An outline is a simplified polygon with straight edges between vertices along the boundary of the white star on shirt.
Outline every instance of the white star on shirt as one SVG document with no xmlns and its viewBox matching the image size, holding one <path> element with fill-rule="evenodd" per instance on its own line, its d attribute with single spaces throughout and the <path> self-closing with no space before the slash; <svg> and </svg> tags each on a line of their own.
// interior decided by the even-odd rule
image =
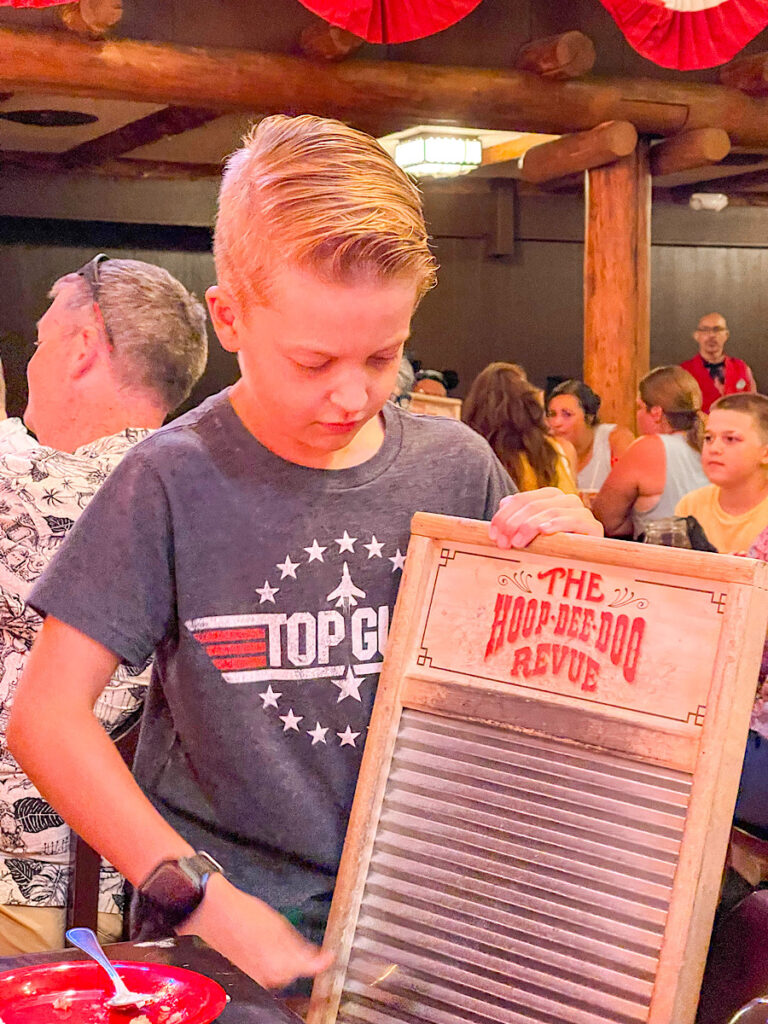
<svg viewBox="0 0 768 1024">
<path fill-rule="evenodd" d="M 326 734 L 329 730 L 329 727 L 322 727 L 318 721 L 314 730 L 307 730 L 308 735 L 312 736 L 312 746 L 313 746 L 321 742 L 325 745 L 327 743 L 326 738 Z"/>
<path fill-rule="evenodd" d="M 355 739 L 360 735 L 360 732 L 351 732 L 351 727 L 349 724 L 344 732 L 338 732 L 335 734 L 339 737 L 341 746 L 349 745 L 356 747 Z"/>
<path fill-rule="evenodd" d="M 273 691 L 270 683 L 268 687 L 267 691 L 260 693 L 259 695 L 263 702 L 263 709 L 270 707 L 278 708 L 278 698 L 282 696 L 282 693 Z"/>
<path fill-rule="evenodd" d="M 383 543 L 377 541 L 375 535 L 372 535 L 370 543 L 362 545 L 369 551 L 368 558 L 376 557 L 381 558 L 382 556 L 381 552 L 384 545 Z"/>
<path fill-rule="evenodd" d="M 342 538 L 335 539 L 335 543 L 339 544 L 339 555 L 345 551 L 348 551 L 354 554 L 354 545 L 357 539 L 358 538 L 351 538 L 346 530 L 345 530 Z"/>
<path fill-rule="evenodd" d="M 281 571 L 281 580 L 290 577 L 296 580 L 296 569 L 302 563 L 298 562 L 294 563 L 291 560 L 289 555 L 287 555 L 285 561 L 282 563 L 277 563 L 276 567 Z"/>
<path fill-rule="evenodd" d="M 267 602 L 275 603 L 274 596 L 279 590 L 279 588 L 272 588 L 266 579 L 263 588 L 255 588 L 255 592 L 259 595 L 260 599 L 259 603 L 261 604 Z"/>
<path fill-rule="evenodd" d="M 284 723 L 283 732 L 293 730 L 299 732 L 298 723 L 303 720 L 303 716 L 295 716 L 292 707 L 286 716 L 278 716 Z"/>
<path fill-rule="evenodd" d="M 353 669 L 349 666 L 343 679 L 340 681 L 333 680 L 333 684 L 341 690 L 337 702 L 338 703 L 350 696 L 361 703 L 361 697 L 359 691 L 359 687 L 366 677 L 356 678 Z"/>
<path fill-rule="evenodd" d="M 398 570 L 398 569 L 402 571 L 404 567 L 405 555 L 400 552 L 399 546 L 395 556 L 387 558 L 393 563 L 392 573 Z"/>
<path fill-rule="evenodd" d="M 320 545 L 315 537 L 311 546 L 303 548 L 309 555 L 309 563 L 316 560 L 324 562 L 322 554 L 327 548 Z"/>
</svg>

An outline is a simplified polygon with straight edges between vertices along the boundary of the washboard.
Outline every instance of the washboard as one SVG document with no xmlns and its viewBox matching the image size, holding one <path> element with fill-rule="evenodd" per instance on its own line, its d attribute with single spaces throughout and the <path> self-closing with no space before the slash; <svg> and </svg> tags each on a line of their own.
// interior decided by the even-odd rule
<svg viewBox="0 0 768 1024">
<path fill-rule="evenodd" d="M 308 1024 L 688 1024 L 693 1020 L 721 876 L 768 614 L 768 566 L 749 559 L 562 535 L 535 541 L 526 551 L 501 551 L 489 542 L 487 524 L 418 513 L 416 518 L 331 912 L 328 941 L 340 953 L 338 965 L 315 983 Z M 398 964 L 389 977 L 371 986 L 380 966 Z"/>
</svg>

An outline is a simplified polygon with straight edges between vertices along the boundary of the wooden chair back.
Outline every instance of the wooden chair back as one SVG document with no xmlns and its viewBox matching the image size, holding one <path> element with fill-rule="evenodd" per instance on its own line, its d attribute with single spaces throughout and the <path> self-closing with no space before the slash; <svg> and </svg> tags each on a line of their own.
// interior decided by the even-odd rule
<svg viewBox="0 0 768 1024">
<path fill-rule="evenodd" d="M 66 916 L 66 928 L 87 927 L 97 931 L 98 914 L 99 884 L 101 856 L 73 830 L 70 837 L 70 880 Z M 111 737 L 127 766 L 132 767 L 138 741 L 139 729 L 143 706 L 136 709 Z"/>
</svg>

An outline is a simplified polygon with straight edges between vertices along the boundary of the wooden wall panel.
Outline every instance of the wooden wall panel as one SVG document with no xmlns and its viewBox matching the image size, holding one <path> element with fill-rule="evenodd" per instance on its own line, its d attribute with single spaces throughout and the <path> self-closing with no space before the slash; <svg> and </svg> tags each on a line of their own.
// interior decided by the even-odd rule
<svg viewBox="0 0 768 1024">
<path fill-rule="evenodd" d="M 582 246 L 576 236 L 581 213 L 577 199 L 554 197 L 520 204 L 514 257 L 488 257 L 484 238 L 438 238 L 437 251 L 441 266 L 439 287 L 426 296 L 414 320 L 411 350 L 427 367 L 455 369 L 461 377 L 457 396 L 464 396 L 472 379 L 488 362 L 498 359 L 522 362 L 535 382 L 544 384 L 547 374 L 580 374 L 582 356 Z M 654 221 L 656 242 L 652 250 L 651 365 L 680 361 L 693 353 L 692 329 L 699 316 L 716 308 L 727 317 L 733 333 L 728 347 L 751 364 L 760 386 L 768 390 L 768 249 L 756 247 L 758 228 L 766 224 L 768 211 L 754 210 L 754 226 L 742 247 L 735 245 L 743 225 L 730 233 L 727 217 L 661 209 Z M 123 224 L 52 223 L 0 217 L 0 270 L 6 285 L 6 298 L 0 309 L 0 352 L 9 378 L 9 407 L 12 414 L 21 413 L 26 402 L 25 365 L 32 352 L 36 321 L 45 309 L 47 291 L 56 277 L 82 264 L 88 256 L 99 250 L 163 263 L 201 297 L 214 278 L 206 231 Z M 223 352 L 212 334 L 208 372 L 193 396 L 198 400 L 236 379 L 236 359 Z M 699 233 L 692 238 L 709 244 L 657 244 L 666 238 L 678 243 L 686 224 L 683 213 L 689 214 L 688 225 Z"/>
</svg>

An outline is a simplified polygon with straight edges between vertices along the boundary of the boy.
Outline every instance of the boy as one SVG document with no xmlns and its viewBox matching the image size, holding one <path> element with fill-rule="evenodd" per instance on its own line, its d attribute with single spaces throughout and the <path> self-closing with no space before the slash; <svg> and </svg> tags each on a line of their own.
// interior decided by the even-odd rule
<svg viewBox="0 0 768 1024">
<path fill-rule="evenodd" d="M 9 737 L 15 752 L 71 825 L 139 887 L 138 927 L 194 932 L 261 983 L 276 987 L 327 968 L 333 954 L 316 949 L 286 922 L 290 917 L 316 942 L 322 937 L 413 512 L 419 509 L 487 519 L 513 488 L 484 441 L 456 421 L 408 416 L 389 403 L 414 308 L 436 277 L 416 189 L 373 140 L 332 120 L 276 116 L 263 120 L 229 161 L 222 184 L 214 247 L 218 282 L 207 295 L 214 326 L 224 347 L 238 353 L 243 379 L 140 446 L 109 482 L 32 600 L 47 618 L 17 698 Z M 156 660 L 135 767 L 137 786 L 94 722 L 90 706 L 117 660 L 137 664 L 155 650 Z M 491 529 L 501 546 L 524 545 L 538 532 L 602 532 L 576 498 L 551 489 L 507 499 Z M 82 577 L 110 581 L 105 591 L 66 584 Z M 66 708 L 66 737 L 58 726 Z"/>
<path fill-rule="evenodd" d="M 758 394 L 727 395 L 713 404 L 708 418 L 702 453 L 702 466 L 711 484 L 686 494 L 676 506 L 675 513 L 680 516 L 695 516 L 710 542 L 722 553 L 745 553 L 768 523 L 768 397 Z"/>
</svg>

